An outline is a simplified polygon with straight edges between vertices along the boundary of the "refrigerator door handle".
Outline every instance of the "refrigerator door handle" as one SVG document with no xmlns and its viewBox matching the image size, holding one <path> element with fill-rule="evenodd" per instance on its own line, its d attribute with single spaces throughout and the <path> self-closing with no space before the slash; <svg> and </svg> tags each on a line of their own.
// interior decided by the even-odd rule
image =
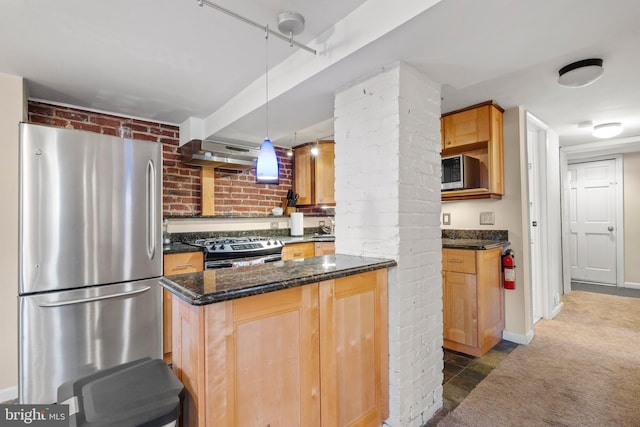
<svg viewBox="0 0 640 427">
<path fill-rule="evenodd" d="M 74 299 L 54 302 L 48 303 L 40 303 L 39 306 L 44 308 L 53 307 L 57 307 L 69 305 L 79 304 L 97 301 L 110 299 L 128 296 L 131 296 L 149 291 L 151 289 L 148 285 L 146 287 L 139 289 L 131 291 L 118 293 L 102 296 L 91 297 L 78 299 Z"/>
<path fill-rule="evenodd" d="M 147 221 L 147 254 L 149 259 L 153 259 L 156 249 L 156 235 L 155 231 L 156 227 L 156 175 L 155 166 L 152 160 L 149 160 L 147 167 L 147 195 L 146 199 L 148 216 Z"/>
</svg>

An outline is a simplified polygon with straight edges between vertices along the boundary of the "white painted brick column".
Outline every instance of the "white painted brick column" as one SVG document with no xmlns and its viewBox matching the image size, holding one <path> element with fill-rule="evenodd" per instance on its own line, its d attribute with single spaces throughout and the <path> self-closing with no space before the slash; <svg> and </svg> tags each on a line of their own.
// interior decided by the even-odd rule
<svg viewBox="0 0 640 427">
<path fill-rule="evenodd" d="M 385 424 L 395 427 L 421 427 L 442 405 L 442 321 L 440 199 L 440 86 L 404 63 L 399 63 L 366 77 L 335 96 L 336 253 L 397 259 L 398 266 L 390 270 L 389 286 L 390 417 Z"/>
</svg>

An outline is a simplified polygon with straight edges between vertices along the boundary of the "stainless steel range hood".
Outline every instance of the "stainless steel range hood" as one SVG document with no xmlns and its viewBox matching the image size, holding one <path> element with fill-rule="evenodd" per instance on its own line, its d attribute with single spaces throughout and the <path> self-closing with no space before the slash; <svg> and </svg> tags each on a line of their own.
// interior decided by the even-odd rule
<svg viewBox="0 0 640 427">
<path fill-rule="evenodd" d="M 181 146 L 180 149 L 183 163 L 197 166 L 218 168 L 230 170 L 245 170 L 254 168 L 259 152 L 259 148 L 252 147 L 235 143 L 223 141 L 193 140 Z"/>
</svg>

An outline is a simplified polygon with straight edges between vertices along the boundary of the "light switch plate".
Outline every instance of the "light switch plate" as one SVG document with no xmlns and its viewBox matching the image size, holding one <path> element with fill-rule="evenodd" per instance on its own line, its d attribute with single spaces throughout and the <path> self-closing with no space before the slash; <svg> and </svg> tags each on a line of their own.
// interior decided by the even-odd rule
<svg viewBox="0 0 640 427">
<path fill-rule="evenodd" d="M 481 212 L 480 215 L 480 225 L 494 225 L 495 223 L 495 213 L 493 212 Z"/>
<path fill-rule="evenodd" d="M 451 223 L 451 218 L 450 213 L 443 213 L 442 216 L 442 221 L 443 225 L 450 225 Z"/>
</svg>

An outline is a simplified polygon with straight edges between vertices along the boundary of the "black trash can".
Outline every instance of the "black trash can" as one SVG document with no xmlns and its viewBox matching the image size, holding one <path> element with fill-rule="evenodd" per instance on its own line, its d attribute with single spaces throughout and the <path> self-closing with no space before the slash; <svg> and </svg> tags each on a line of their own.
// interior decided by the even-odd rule
<svg viewBox="0 0 640 427">
<path fill-rule="evenodd" d="M 135 426 L 155 427 L 176 425 L 180 412 L 180 404 L 184 387 L 166 363 L 159 359 L 145 358 L 99 371 L 91 375 L 59 385 L 57 392 L 58 404 L 69 404 L 70 427 Z"/>
</svg>

